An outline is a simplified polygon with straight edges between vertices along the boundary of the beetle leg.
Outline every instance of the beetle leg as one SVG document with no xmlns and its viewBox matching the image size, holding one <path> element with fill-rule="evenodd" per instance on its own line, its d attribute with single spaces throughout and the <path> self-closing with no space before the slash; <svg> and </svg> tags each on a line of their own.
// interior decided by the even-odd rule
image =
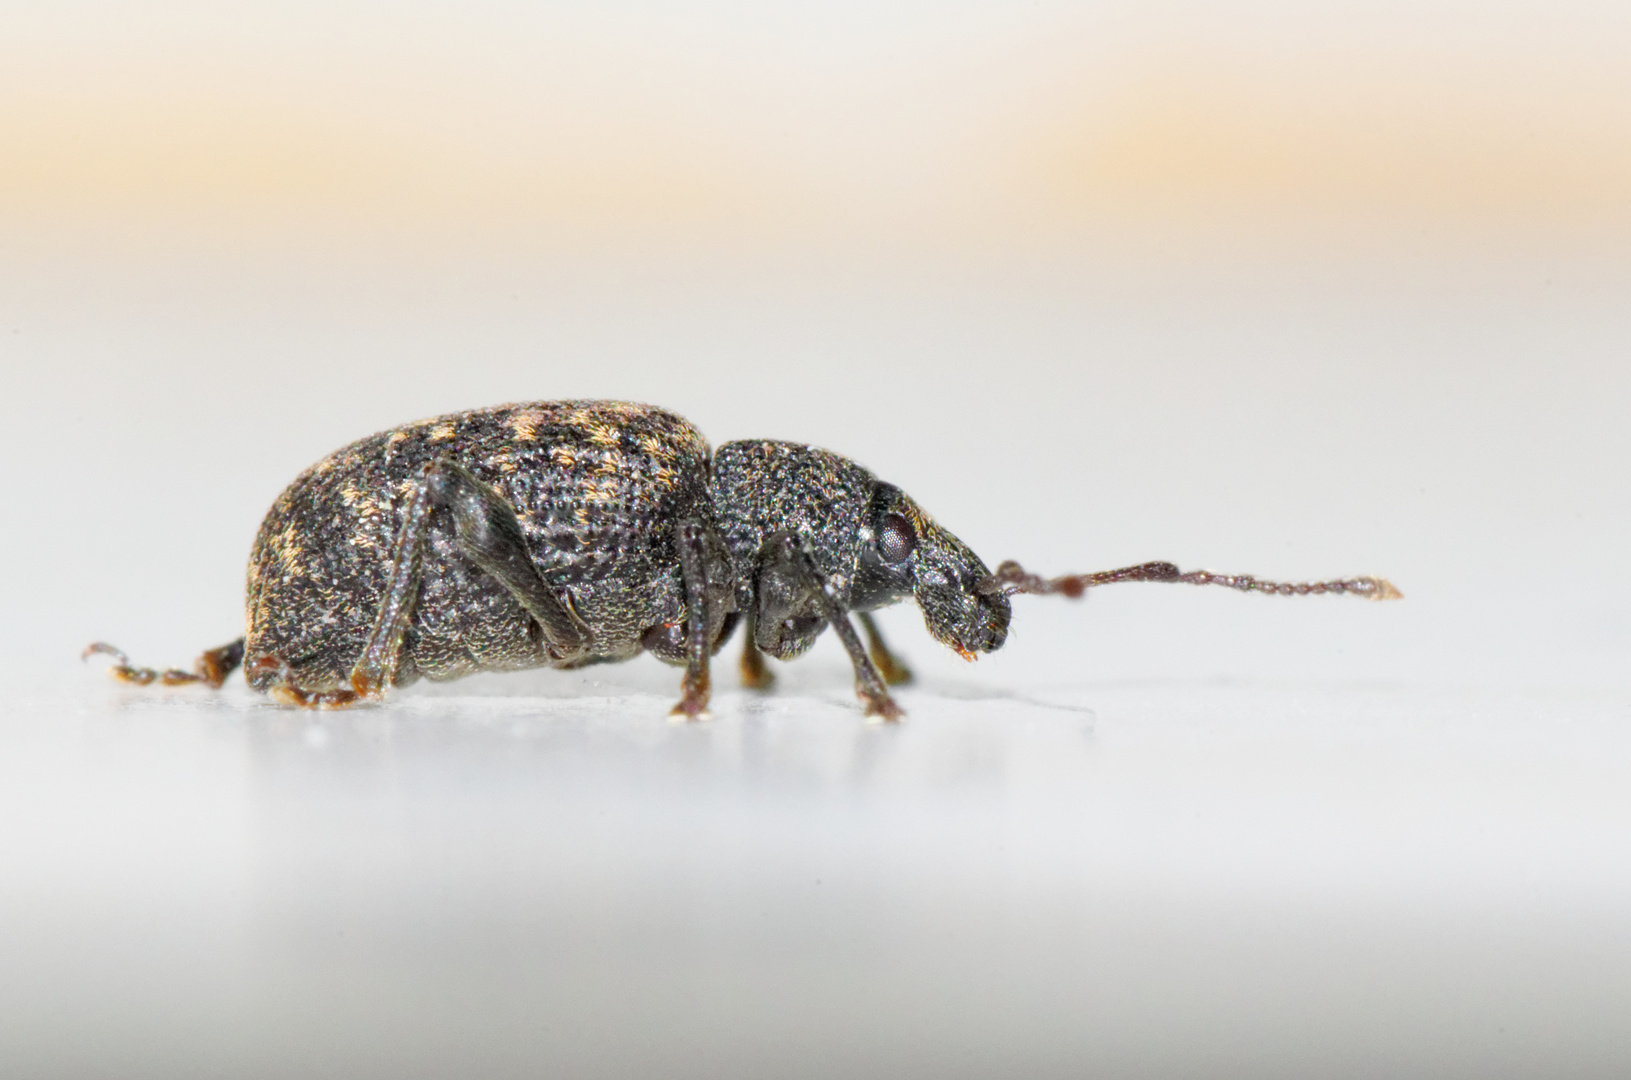
<svg viewBox="0 0 1631 1080">
<path fill-rule="evenodd" d="M 885 721 L 896 721 L 905 714 L 889 695 L 885 681 L 869 657 L 848 617 L 846 609 L 838 597 L 838 590 L 828 578 L 820 572 L 808 547 L 790 537 L 783 540 L 800 575 L 811 585 L 822 614 L 836 632 L 849 655 L 854 669 L 856 695 L 861 700 L 866 716 L 880 716 Z"/>
<path fill-rule="evenodd" d="M 271 672 L 271 680 L 265 684 L 265 692 L 281 704 L 299 707 L 331 709 L 344 708 L 367 698 L 371 695 L 354 689 L 335 689 L 324 691 L 308 691 L 297 686 L 290 664 L 283 658 L 270 655 L 261 655 L 250 661 L 246 667 L 246 675 L 252 678 L 264 672 Z"/>
<path fill-rule="evenodd" d="M 241 637 L 230 643 L 205 652 L 197 658 L 192 672 L 170 669 L 160 672 L 153 669 L 132 667 L 123 651 L 104 642 L 94 642 L 83 651 L 82 660 L 96 654 L 111 655 L 117 662 L 110 670 L 117 679 L 139 685 L 148 685 L 156 680 L 167 686 L 203 683 L 214 689 L 220 688 L 228 677 L 242 662 L 245 640 Z"/>
<path fill-rule="evenodd" d="M 426 469 L 412 489 L 395 542 L 386 592 L 367 640 L 350 673 L 350 683 L 356 695 L 377 695 L 382 691 L 390 674 L 395 672 L 401 647 L 421 579 L 423 552 L 432 507 L 431 480 L 440 463 L 434 463 Z M 295 697 L 291 704 L 308 704 L 297 697 L 305 692 L 294 689 L 287 663 L 283 663 L 279 687 Z M 252 670 L 277 666 L 281 661 L 266 656 L 252 663 Z"/>
<path fill-rule="evenodd" d="M 705 718 L 710 694 L 708 582 L 704 527 L 696 521 L 688 520 L 680 523 L 676 531 L 676 541 L 686 598 L 686 650 L 687 668 L 682 683 L 682 698 L 670 714 L 693 720 Z"/>
<path fill-rule="evenodd" d="M 858 612 L 857 617 L 866 636 L 869 654 L 885 683 L 891 686 L 903 685 L 912 682 L 913 675 L 909 668 L 890 651 L 884 641 L 873 617 L 867 612 Z"/>
<path fill-rule="evenodd" d="M 350 674 L 351 687 L 360 696 L 378 696 L 394 671 L 422 576 L 423 553 L 432 510 L 442 508 L 452 513 L 459 551 L 506 588 L 540 627 L 551 661 L 568 662 L 583 651 L 587 637 L 586 629 L 542 580 L 527 551 L 524 533 L 512 508 L 499 494 L 456 463 L 443 459 L 426 466 L 412 492 L 394 548 L 392 569 L 385 596 L 369 636 Z"/>
<path fill-rule="evenodd" d="M 509 502 L 458 464 L 443 459 L 428 468 L 426 479 L 432 503 L 452 511 L 460 552 L 503 585 L 539 625 L 552 661 L 570 660 L 584 652 L 589 636 L 588 627 L 571 611 L 567 603 L 545 584 L 530 556 L 521 524 Z"/>
<path fill-rule="evenodd" d="M 855 672 L 856 694 L 863 704 L 865 715 L 879 717 L 886 721 L 897 721 L 904 713 L 889 694 L 884 680 L 870 659 L 843 609 L 828 597 L 824 588 L 822 596 L 828 599 L 830 610 L 828 619 L 849 654 Z"/>
<path fill-rule="evenodd" d="M 744 647 L 740 663 L 742 681 L 744 686 L 757 690 L 767 690 L 773 685 L 775 677 L 765 664 L 764 655 L 755 642 L 755 621 L 751 612 L 746 618 Z"/>
</svg>

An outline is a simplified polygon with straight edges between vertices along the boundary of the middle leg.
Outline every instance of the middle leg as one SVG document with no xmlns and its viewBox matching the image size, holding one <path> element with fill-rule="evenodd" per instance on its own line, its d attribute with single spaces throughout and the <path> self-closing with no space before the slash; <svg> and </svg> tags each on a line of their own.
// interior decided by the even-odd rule
<svg viewBox="0 0 1631 1080">
<path fill-rule="evenodd" d="M 765 664 L 764 655 L 755 641 L 756 630 L 754 616 L 750 613 L 745 621 L 744 645 L 740 663 L 741 677 L 744 686 L 756 690 L 768 690 L 774 683 L 775 677 Z"/>
<path fill-rule="evenodd" d="M 707 717 L 707 706 L 711 691 L 709 670 L 710 632 L 708 553 L 704 525 L 687 519 L 678 526 L 676 538 L 685 593 L 686 614 L 685 633 L 686 672 L 682 682 L 682 698 L 670 714 L 695 721 Z"/>
</svg>

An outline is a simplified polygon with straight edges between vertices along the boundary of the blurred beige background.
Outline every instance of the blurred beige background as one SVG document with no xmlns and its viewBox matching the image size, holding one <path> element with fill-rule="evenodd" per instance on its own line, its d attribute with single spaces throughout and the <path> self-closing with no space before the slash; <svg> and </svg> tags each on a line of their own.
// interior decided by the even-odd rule
<svg viewBox="0 0 1631 1080">
<path fill-rule="evenodd" d="M 1153 234 L 1180 245 L 1219 235 L 1389 251 L 1407 235 L 1428 234 L 1439 248 L 1571 241 L 1591 250 L 1625 240 L 1631 209 L 1631 78 L 1623 61 L 1631 29 L 1617 5 L 1333 4 L 577 4 L 235 5 L 73 2 L 9 8 L 0 49 L 0 191 L 7 227 L 55 246 L 73 237 L 96 249 L 190 241 L 215 249 L 412 247 L 417 261 L 454 249 L 515 252 L 678 245 L 715 249 L 851 249 L 972 258 L 1000 251 L 1077 251 L 1087 237 L 1119 239 L 1117 257 L 1147 250 Z"/>
</svg>

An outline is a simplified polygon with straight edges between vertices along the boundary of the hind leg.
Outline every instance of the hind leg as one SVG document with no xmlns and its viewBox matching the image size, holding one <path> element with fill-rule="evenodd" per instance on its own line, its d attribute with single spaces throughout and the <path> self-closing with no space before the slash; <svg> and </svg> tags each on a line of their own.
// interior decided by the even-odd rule
<svg viewBox="0 0 1631 1080">
<path fill-rule="evenodd" d="M 247 671 L 251 684 L 286 704 L 316 708 L 336 708 L 381 696 L 394 677 L 423 576 L 423 559 L 433 512 L 441 510 L 450 516 L 460 552 L 504 587 L 536 622 L 551 662 L 565 666 L 586 654 L 588 630 L 545 584 L 527 552 L 524 533 L 512 507 L 500 495 L 452 460 L 441 459 L 425 467 L 412 491 L 393 548 L 391 570 L 368 637 L 345 677 L 350 688 L 314 690 L 299 686 L 287 657 L 275 651 L 252 656 Z M 702 678 L 705 701 L 706 671 Z"/>
<path fill-rule="evenodd" d="M 93 643 L 82 652 L 82 660 L 96 654 L 111 655 L 117 662 L 110 670 L 113 675 L 122 681 L 143 685 L 158 681 L 163 685 L 169 686 L 202 683 L 216 689 L 220 688 L 231 673 L 238 668 L 243 659 L 245 639 L 241 638 L 217 648 L 205 651 L 196 661 L 192 673 L 172 668 L 159 673 L 156 669 L 132 667 L 126 654 L 121 650 L 104 642 Z"/>
<path fill-rule="evenodd" d="M 522 528 L 509 502 L 458 464 L 444 458 L 426 467 L 416 486 L 396 542 L 389 585 L 368 640 L 351 671 L 350 682 L 357 696 L 378 697 L 394 671 L 422 577 L 422 561 L 432 510 L 443 509 L 451 516 L 460 552 L 500 583 L 537 623 L 552 662 L 567 663 L 583 655 L 588 642 L 587 629 L 544 583 L 528 552 Z"/>
</svg>

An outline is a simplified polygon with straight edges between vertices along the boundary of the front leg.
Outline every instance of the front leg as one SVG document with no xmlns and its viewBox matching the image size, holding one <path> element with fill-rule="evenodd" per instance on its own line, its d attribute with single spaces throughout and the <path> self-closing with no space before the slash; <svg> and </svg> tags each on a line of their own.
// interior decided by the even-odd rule
<svg viewBox="0 0 1631 1080">
<path fill-rule="evenodd" d="M 898 720 L 904 713 L 888 693 L 886 682 L 873 663 L 849 619 L 847 609 L 835 583 L 819 570 L 805 541 L 790 533 L 770 538 L 762 549 L 757 579 L 758 609 L 753 623 L 758 646 L 784 660 L 803 651 L 820 631 L 823 621 L 831 625 L 845 647 L 854 669 L 856 693 L 867 716 L 878 716 L 887 721 Z"/>
</svg>

